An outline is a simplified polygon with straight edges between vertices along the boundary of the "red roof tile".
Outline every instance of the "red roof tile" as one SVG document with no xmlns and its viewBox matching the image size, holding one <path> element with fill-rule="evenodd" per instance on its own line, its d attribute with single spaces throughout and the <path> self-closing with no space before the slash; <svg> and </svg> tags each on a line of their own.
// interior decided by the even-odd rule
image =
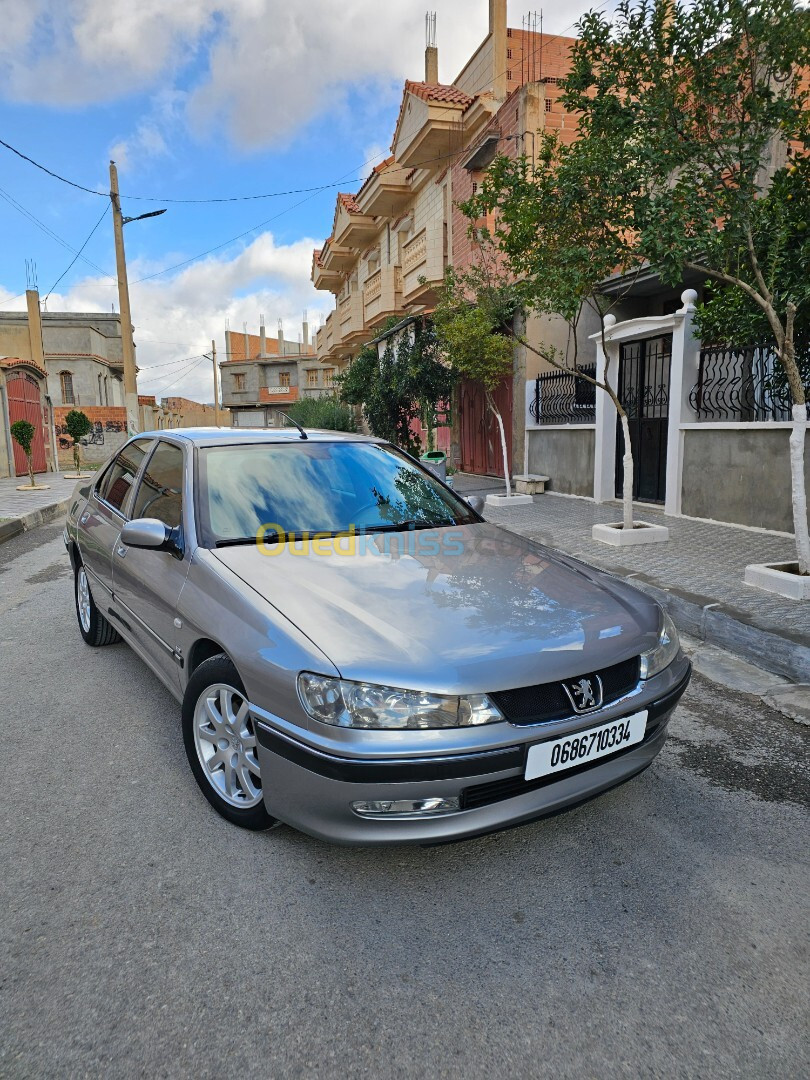
<svg viewBox="0 0 810 1080">
<path fill-rule="evenodd" d="M 338 200 L 348 212 L 353 214 L 362 213 L 355 200 L 355 195 L 348 193 L 338 193 Z"/>
<path fill-rule="evenodd" d="M 466 106 L 472 103 L 473 98 L 456 87 L 436 84 L 436 85 L 406 80 L 405 85 L 405 90 L 426 101 L 437 101 Z"/>
</svg>

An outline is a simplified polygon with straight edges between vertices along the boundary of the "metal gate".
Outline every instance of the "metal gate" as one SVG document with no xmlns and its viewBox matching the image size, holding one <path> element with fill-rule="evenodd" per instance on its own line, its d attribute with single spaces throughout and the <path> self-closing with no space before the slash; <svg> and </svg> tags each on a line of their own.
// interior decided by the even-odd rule
<svg viewBox="0 0 810 1080">
<path fill-rule="evenodd" d="M 19 420 L 26 420 L 34 426 L 35 432 L 32 444 L 32 458 L 35 472 L 45 472 L 47 468 L 44 435 L 44 423 L 39 384 L 35 378 L 29 374 L 17 371 L 8 373 L 6 379 L 10 425 Z M 14 463 L 16 476 L 25 476 L 28 472 L 26 457 L 21 447 L 14 441 Z"/>
<path fill-rule="evenodd" d="M 477 383 L 464 379 L 459 383 L 458 396 L 458 406 L 461 465 L 462 471 L 482 475 L 503 476 L 503 458 L 499 428 L 496 419 L 487 405 L 483 391 Z M 493 394 L 494 401 L 502 416 L 506 439 L 508 461 L 511 475 L 512 457 L 512 417 L 513 397 L 512 378 L 505 379 Z"/>
<path fill-rule="evenodd" d="M 642 501 L 661 503 L 665 502 L 669 394 L 672 339 L 671 334 L 653 338 L 621 344 L 619 365 L 618 396 L 627 414 L 634 462 L 634 485 L 633 498 Z M 623 494 L 623 458 L 624 446 L 620 420 L 617 416 L 617 437 L 615 490 L 618 498 Z"/>
</svg>

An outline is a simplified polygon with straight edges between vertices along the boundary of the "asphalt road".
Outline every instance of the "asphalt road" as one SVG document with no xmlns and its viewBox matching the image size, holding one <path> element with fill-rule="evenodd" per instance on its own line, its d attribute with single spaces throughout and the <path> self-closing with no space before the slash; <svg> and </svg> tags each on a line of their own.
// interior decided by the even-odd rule
<svg viewBox="0 0 810 1080">
<path fill-rule="evenodd" d="M 75 625 L 70 572 L 56 527 L 47 527 L 0 546 L 1 841 L 0 1076 L 7 1077 L 487 1077 L 796 1077 L 808 1075 L 808 999 L 807 732 L 755 700 L 696 677 L 672 725 L 672 737 L 652 769 L 623 787 L 567 815 L 452 847 L 378 850 L 331 847 L 283 827 L 260 835 L 241 832 L 217 817 L 197 790 L 183 754 L 176 703 L 124 644 L 94 651 L 82 643 Z"/>
</svg>

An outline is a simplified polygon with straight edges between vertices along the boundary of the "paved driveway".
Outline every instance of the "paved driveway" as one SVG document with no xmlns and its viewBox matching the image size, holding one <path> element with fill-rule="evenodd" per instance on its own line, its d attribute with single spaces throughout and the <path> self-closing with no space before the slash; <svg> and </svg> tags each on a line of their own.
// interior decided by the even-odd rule
<svg viewBox="0 0 810 1080">
<path fill-rule="evenodd" d="M 56 528 L 44 527 L 0 548 L 0 700 L 2 704 L 0 1075 L 11 1077 L 584 1077 L 762 1077 L 806 1075 L 807 961 L 807 731 L 766 710 L 758 701 L 696 678 L 673 725 L 673 736 L 655 765 L 640 778 L 572 813 L 491 837 L 442 848 L 373 850 L 330 847 L 284 828 L 257 835 L 243 833 L 218 818 L 197 791 L 183 756 L 176 704 L 124 644 L 95 652 L 83 645 L 74 624 L 70 579 Z"/>
</svg>

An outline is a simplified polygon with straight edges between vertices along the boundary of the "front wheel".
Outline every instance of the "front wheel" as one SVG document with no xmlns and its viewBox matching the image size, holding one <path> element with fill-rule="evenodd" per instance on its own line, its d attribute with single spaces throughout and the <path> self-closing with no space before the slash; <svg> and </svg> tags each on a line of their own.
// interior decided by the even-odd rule
<svg viewBox="0 0 810 1080">
<path fill-rule="evenodd" d="M 262 781 L 257 752 L 257 742 L 245 690 L 234 665 L 226 655 L 220 654 L 205 661 L 194 671 L 185 692 L 182 714 L 184 744 L 191 769 L 204 795 L 215 809 L 227 820 L 247 829 L 260 830 L 269 828 L 275 822 L 264 807 Z"/>
</svg>

